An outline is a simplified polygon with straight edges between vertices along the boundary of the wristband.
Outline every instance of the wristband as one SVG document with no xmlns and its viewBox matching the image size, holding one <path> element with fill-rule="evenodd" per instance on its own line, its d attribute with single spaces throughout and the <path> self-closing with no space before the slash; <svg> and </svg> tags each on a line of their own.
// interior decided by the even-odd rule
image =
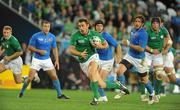
<svg viewBox="0 0 180 110">
<path fill-rule="evenodd" d="M 153 53 L 153 49 L 151 47 L 150 52 Z"/>
<path fill-rule="evenodd" d="M 130 46 L 130 43 L 128 39 L 127 42 L 127 46 Z"/>
</svg>

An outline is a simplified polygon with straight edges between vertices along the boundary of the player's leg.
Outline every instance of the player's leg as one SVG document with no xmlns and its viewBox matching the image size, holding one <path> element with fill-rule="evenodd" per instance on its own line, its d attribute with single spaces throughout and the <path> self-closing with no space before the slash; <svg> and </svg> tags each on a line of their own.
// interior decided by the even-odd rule
<svg viewBox="0 0 180 110">
<path fill-rule="evenodd" d="M 18 58 L 12 60 L 6 65 L 8 66 L 10 70 L 12 70 L 15 82 L 17 83 L 15 84 L 19 84 L 23 82 L 22 74 L 22 70 L 23 62 L 21 58 L 22 57 L 18 57 Z"/>
<path fill-rule="evenodd" d="M 154 96 L 153 88 L 151 83 L 148 78 L 147 72 L 143 73 L 139 73 L 141 80 L 141 81 L 145 86 L 145 87 L 149 93 L 149 102 L 147 103 L 152 104 L 153 103 L 153 99 L 152 99 Z"/>
<path fill-rule="evenodd" d="M 166 67 L 164 68 L 166 73 L 167 74 L 170 81 L 170 82 L 175 84 L 179 86 L 180 88 L 180 78 L 177 78 L 175 72 L 174 68 L 170 68 Z"/>
<path fill-rule="evenodd" d="M 136 62 L 134 64 L 135 68 L 136 67 L 140 77 L 142 83 L 144 83 L 145 87 L 149 93 L 149 100 L 148 104 L 152 104 L 153 102 L 154 92 L 153 91 L 153 87 L 149 79 L 147 72 L 147 67 L 146 63 L 147 65 L 146 61 L 147 63 L 146 59 L 142 59 L 144 60 L 136 60 Z"/>
<path fill-rule="evenodd" d="M 52 70 L 46 70 L 46 72 L 51 79 L 53 83 L 53 85 L 55 88 L 57 92 L 57 98 L 62 99 L 71 99 L 69 97 L 63 94 L 62 95 L 61 85 L 56 73 L 56 70 L 54 69 L 50 69 Z"/>
<path fill-rule="evenodd" d="M 45 72 L 46 70 L 46 72 L 51 79 L 53 83 L 53 85 L 55 88 L 57 92 L 57 98 L 60 99 L 71 99 L 69 97 L 63 94 L 62 95 L 61 85 L 56 73 L 56 71 L 52 62 L 50 58 L 48 59 L 47 59 L 43 61 L 42 62 L 42 68 Z"/>
<path fill-rule="evenodd" d="M 125 70 L 130 70 L 128 69 L 132 68 L 132 65 L 128 60 L 130 56 L 128 55 L 126 55 L 122 61 L 120 63 L 118 68 L 116 72 L 117 76 L 117 79 L 121 82 L 125 84 L 125 82 L 124 73 L 127 71 Z M 119 94 L 118 92 L 118 94 L 114 96 L 114 99 L 119 99 L 125 94 L 127 94 L 122 91 L 121 90 Z"/>
<path fill-rule="evenodd" d="M 24 93 L 24 91 L 25 91 L 29 84 L 33 79 L 35 74 L 36 74 L 36 70 L 34 69 L 30 69 L 30 71 L 28 77 L 24 82 L 23 86 L 19 94 L 19 97 L 22 97 Z"/>
<path fill-rule="evenodd" d="M 165 55 L 163 61 L 164 59 L 164 69 L 166 73 L 167 74 L 170 81 L 172 83 L 177 84 L 180 88 L 180 79 L 176 77 L 175 72 L 173 61 L 174 61 L 174 56 L 172 52 L 171 51 L 169 52 Z"/>
<path fill-rule="evenodd" d="M 19 74 L 13 74 L 14 79 L 17 85 L 18 84 L 22 83 L 22 77 L 21 73 Z"/>
<path fill-rule="evenodd" d="M 6 70 L 6 68 L 4 64 L 2 63 L 0 63 L 0 73 L 1 73 Z"/>
<path fill-rule="evenodd" d="M 37 72 L 36 72 L 34 76 L 33 82 L 34 81 L 37 83 L 41 82 L 40 81 L 40 79 Z"/>
<path fill-rule="evenodd" d="M 100 76 L 104 82 L 105 80 L 106 82 L 107 77 L 112 69 L 113 67 L 114 59 L 110 59 L 112 60 L 100 60 L 100 69 L 99 74 L 100 72 Z M 99 101 L 108 101 L 107 97 L 105 93 L 104 89 L 99 87 L 98 91 L 99 91 L 101 98 L 100 96 Z"/>
<path fill-rule="evenodd" d="M 99 89 L 98 90 L 101 97 L 100 96 L 99 101 L 108 101 L 107 97 L 105 93 L 105 90 L 104 89 L 99 87 Z M 101 69 L 100 72 L 100 77 L 101 77 L 103 81 L 105 81 L 109 73 L 109 72 L 103 69 Z"/>
<path fill-rule="evenodd" d="M 145 52 L 145 61 L 143 65 L 145 65 L 147 70 L 146 70 L 149 75 L 150 75 L 151 70 L 151 66 L 153 58 L 153 55 L 147 52 Z M 138 82 L 141 83 L 139 85 L 141 96 L 140 95 L 141 101 L 148 101 L 149 99 L 145 92 L 145 88 L 146 88 L 144 83 L 142 81 Z"/>
<path fill-rule="evenodd" d="M 155 73 L 154 71 L 155 75 L 154 73 L 155 77 L 155 82 L 154 85 L 155 93 L 159 98 L 160 93 L 160 90 L 162 85 L 163 79 L 164 81 L 166 76 L 164 71 L 162 65 L 160 65 L 155 67 L 154 66 Z"/>
<path fill-rule="evenodd" d="M 88 70 L 90 82 L 90 86 L 94 94 L 94 99 L 98 100 L 100 96 L 98 91 L 99 85 L 98 87 L 98 83 L 102 83 L 100 84 L 106 85 L 102 82 L 104 81 L 100 81 L 103 79 L 100 79 L 99 73 L 97 73 L 98 69 L 98 62 L 97 64 L 96 59 L 91 61 L 90 62 L 88 66 Z M 99 79 L 99 82 L 98 81 Z"/>
<path fill-rule="evenodd" d="M 34 77 L 38 70 L 39 71 L 41 69 L 40 64 L 41 62 L 38 60 L 34 58 L 33 57 L 31 64 L 29 72 L 28 77 L 24 82 L 23 86 L 19 94 L 19 97 L 22 97 L 24 92 L 28 86 L 30 82 L 34 79 Z"/>
</svg>

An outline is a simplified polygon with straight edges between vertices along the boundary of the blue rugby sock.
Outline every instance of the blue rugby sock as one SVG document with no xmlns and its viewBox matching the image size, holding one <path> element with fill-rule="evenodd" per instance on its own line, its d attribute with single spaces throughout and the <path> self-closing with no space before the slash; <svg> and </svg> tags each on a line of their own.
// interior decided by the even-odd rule
<svg viewBox="0 0 180 110">
<path fill-rule="evenodd" d="M 125 85 L 125 78 L 124 74 L 117 76 L 117 78 L 121 83 Z"/>
<path fill-rule="evenodd" d="M 153 95 L 153 89 L 152 85 L 150 81 L 149 80 L 147 84 L 145 84 L 145 86 L 148 91 L 150 95 Z"/>
<path fill-rule="evenodd" d="M 57 96 L 61 96 L 62 95 L 61 86 L 59 80 L 53 80 L 53 84 L 57 92 Z"/>
<path fill-rule="evenodd" d="M 22 88 L 20 92 L 20 93 L 24 93 L 24 92 L 28 86 L 29 84 L 29 82 L 28 84 L 25 80 Z"/>
<path fill-rule="evenodd" d="M 180 88 L 180 78 L 177 78 L 176 81 L 175 85 L 176 83 Z"/>
<path fill-rule="evenodd" d="M 100 95 L 100 96 L 104 97 L 102 96 L 106 96 L 104 89 L 99 87 L 98 90 L 98 91 Z"/>
</svg>

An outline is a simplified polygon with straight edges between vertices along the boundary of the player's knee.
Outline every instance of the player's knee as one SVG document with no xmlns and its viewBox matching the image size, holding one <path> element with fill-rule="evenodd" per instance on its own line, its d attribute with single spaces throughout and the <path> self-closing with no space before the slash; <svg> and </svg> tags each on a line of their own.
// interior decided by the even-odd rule
<svg viewBox="0 0 180 110">
<path fill-rule="evenodd" d="M 155 78 L 158 80 L 163 80 L 166 76 L 166 75 L 162 67 L 159 67 L 155 69 Z"/>
<path fill-rule="evenodd" d="M 93 61 L 93 62 L 90 63 L 89 66 L 88 70 L 91 75 L 97 74 L 96 73 L 98 70 L 98 64 L 97 63 Z"/>
<path fill-rule="evenodd" d="M 133 67 L 133 65 L 128 61 L 124 59 L 120 62 L 120 66 L 122 64 L 123 65 L 127 68 L 125 69 L 129 69 Z"/>
<path fill-rule="evenodd" d="M 4 64 L 0 63 L 0 73 L 4 71 L 5 71 L 5 67 Z"/>
<path fill-rule="evenodd" d="M 22 82 L 22 80 L 20 79 L 18 79 L 16 80 L 15 81 L 16 84 L 21 84 Z"/>
<path fill-rule="evenodd" d="M 171 68 L 165 67 L 164 70 L 166 73 L 171 73 L 173 70 L 173 68 Z"/>
<path fill-rule="evenodd" d="M 149 83 L 148 82 L 148 77 L 147 72 L 143 73 L 139 73 L 139 75 L 141 78 L 141 82 L 145 84 Z"/>
</svg>

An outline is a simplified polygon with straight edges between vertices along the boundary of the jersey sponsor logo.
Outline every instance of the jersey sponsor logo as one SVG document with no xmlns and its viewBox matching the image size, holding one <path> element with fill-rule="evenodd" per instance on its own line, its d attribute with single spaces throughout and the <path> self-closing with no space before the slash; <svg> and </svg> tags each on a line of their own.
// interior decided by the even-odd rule
<svg viewBox="0 0 180 110">
<path fill-rule="evenodd" d="M 151 37 L 152 40 L 156 39 L 156 37 Z"/>
<path fill-rule="evenodd" d="M 134 32 L 131 32 L 131 37 L 135 38 L 136 37 L 138 36 L 138 33 Z"/>
<path fill-rule="evenodd" d="M 49 37 L 48 42 L 52 42 L 52 39 L 50 38 Z"/>
<path fill-rule="evenodd" d="M 78 40 L 77 42 L 80 44 L 85 43 L 85 41 L 83 40 Z"/>
<path fill-rule="evenodd" d="M 5 43 L 2 43 L 2 46 L 7 49 L 8 47 L 9 49 L 9 45 Z"/>
<path fill-rule="evenodd" d="M 38 38 L 38 40 L 42 42 L 43 40 L 43 38 Z"/>
<path fill-rule="evenodd" d="M 162 35 L 160 37 L 162 40 L 164 36 Z"/>
</svg>

